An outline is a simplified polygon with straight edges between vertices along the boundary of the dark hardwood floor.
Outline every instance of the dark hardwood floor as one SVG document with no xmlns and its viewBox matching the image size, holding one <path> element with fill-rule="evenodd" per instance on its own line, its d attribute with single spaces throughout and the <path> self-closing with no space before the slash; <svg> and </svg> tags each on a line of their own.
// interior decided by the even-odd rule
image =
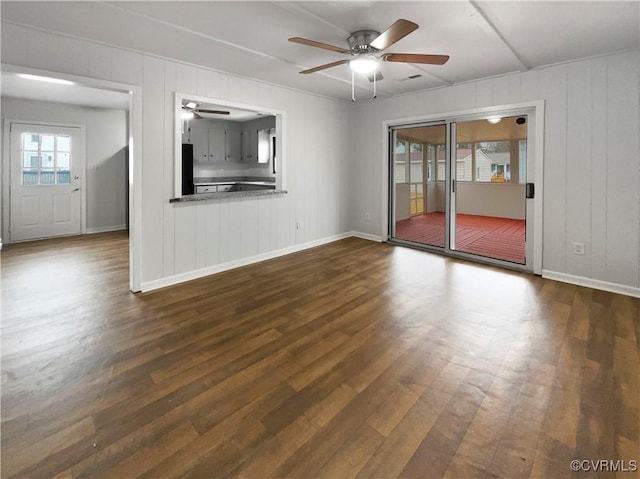
<svg viewBox="0 0 640 479">
<path fill-rule="evenodd" d="M 2 254 L 2 477 L 45 478 L 226 478 L 309 478 L 638 477 L 639 472 L 571 472 L 570 460 L 640 461 L 640 300 L 459 261 L 418 251 L 353 238 L 150 293 L 135 295 L 128 292 L 127 238 L 122 232 L 4 246 Z"/>
</svg>

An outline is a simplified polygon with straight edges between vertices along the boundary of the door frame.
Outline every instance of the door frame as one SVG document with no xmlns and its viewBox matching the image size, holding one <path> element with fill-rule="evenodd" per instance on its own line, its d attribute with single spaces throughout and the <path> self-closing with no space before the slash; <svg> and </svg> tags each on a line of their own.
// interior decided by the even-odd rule
<svg viewBox="0 0 640 479">
<path fill-rule="evenodd" d="M 129 103 L 127 119 L 128 123 L 128 180 L 129 184 L 128 197 L 129 241 L 129 289 L 133 292 L 141 292 L 142 264 L 142 118 L 142 97 L 143 91 L 142 86 L 82 76 L 2 63 L 0 64 L 3 74 L 30 74 L 71 81 L 80 86 L 88 87 L 125 93 L 129 95 Z M 8 228 L 8 185 L 4 179 L 7 175 L 3 173 L 2 190 L 2 204 L 3 236 Z M 7 160 L 3 160 L 1 165 L 4 172 Z M 6 158 L 6 152 L 3 147 L 3 158 Z"/>
<path fill-rule="evenodd" d="M 533 202 L 534 211 L 533 218 L 527 220 L 533 221 L 533 229 L 532 248 L 533 256 L 532 269 L 534 274 L 541 275 L 542 271 L 543 204 L 544 132 L 544 118 L 545 100 L 539 100 L 531 101 L 440 113 L 409 117 L 386 120 L 382 121 L 382 137 L 383 141 L 381 158 L 382 170 L 382 203 L 381 228 L 383 240 L 388 241 L 390 233 L 389 226 L 390 220 L 389 155 L 390 150 L 389 131 L 390 127 L 408 126 L 440 121 L 448 123 L 476 118 L 480 118 L 486 115 L 497 114 L 505 115 L 524 110 L 530 110 L 534 116 L 534 121 L 530 125 L 533 138 L 531 144 L 533 155 L 527 155 L 527 161 L 533 168 L 535 191 Z M 476 261 L 518 269 L 514 264 L 499 260 L 488 260 L 472 255 L 455 251 L 450 256 L 472 259 Z M 448 186 L 444 194 L 449 195 L 452 177 L 448 177 Z M 444 240 L 448 243 L 451 225 L 447 224 L 445 230 L 448 237 Z M 447 195 L 445 207 L 450 208 L 450 199 Z M 433 248 L 433 251 L 443 253 L 440 249 Z M 447 158 L 452 154 L 447 152 Z M 449 135 L 450 128 L 446 128 Z M 448 160 L 446 165 L 452 163 Z"/>
<path fill-rule="evenodd" d="M 4 121 L 4 126 L 3 139 L 4 143 L 3 150 L 4 166 L 7 172 L 3 179 L 5 195 L 3 202 L 7 215 L 4 222 L 3 229 L 3 237 L 8 237 L 8 243 L 14 242 L 10 232 L 11 220 L 12 198 L 11 194 L 13 167 L 14 167 L 11 156 L 11 129 L 12 125 L 27 125 L 60 127 L 73 128 L 79 128 L 82 139 L 80 150 L 83 161 L 83 168 L 81 172 L 81 189 L 80 234 L 86 234 L 86 177 L 87 173 L 86 136 L 86 126 L 81 124 L 75 124 L 55 122 L 37 121 L 32 121 L 6 118 Z"/>
</svg>

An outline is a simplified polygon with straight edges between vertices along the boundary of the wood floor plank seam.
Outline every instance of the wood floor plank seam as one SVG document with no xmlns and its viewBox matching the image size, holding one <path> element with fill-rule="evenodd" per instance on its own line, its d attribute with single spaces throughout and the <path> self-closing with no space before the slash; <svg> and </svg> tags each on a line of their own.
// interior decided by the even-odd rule
<svg viewBox="0 0 640 479">
<path fill-rule="evenodd" d="M 569 464 L 572 460 L 640 461 L 640 300 L 387 244 L 350 238 L 143 294 L 128 292 L 128 233 L 110 233 L 4 245 L 1 255 L 1 476 L 8 479 L 149 478 L 359 478 L 505 478 L 574 477 Z M 45 278 L 57 278 L 34 301 L 33 290 Z M 499 232 L 514 236 L 514 227 L 506 224 Z M 622 477 L 640 477 L 631 470 Z"/>
</svg>

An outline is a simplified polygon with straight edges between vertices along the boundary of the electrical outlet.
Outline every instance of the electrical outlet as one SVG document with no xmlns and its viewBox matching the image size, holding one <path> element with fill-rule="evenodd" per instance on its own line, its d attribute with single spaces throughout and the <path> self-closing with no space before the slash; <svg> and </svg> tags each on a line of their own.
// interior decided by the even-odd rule
<svg viewBox="0 0 640 479">
<path fill-rule="evenodd" d="M 578 242 L 574 242 L 573 245 L 573 254 L 580 255 L 584 255 L 585 253 L 585 247 L 584 243 Z"/>
<path fill-rule="evenodd" d="M 296 230 L 300 230 L 300 225 L 299 221 L 296 220 Z"/>
<path fill-rule="evenodd" d="M 370 221 L 370 214 L 369 212 L 365 212 L 364 215 L 364 219 L 368 221 L 369 219 Z"/>
</svg>

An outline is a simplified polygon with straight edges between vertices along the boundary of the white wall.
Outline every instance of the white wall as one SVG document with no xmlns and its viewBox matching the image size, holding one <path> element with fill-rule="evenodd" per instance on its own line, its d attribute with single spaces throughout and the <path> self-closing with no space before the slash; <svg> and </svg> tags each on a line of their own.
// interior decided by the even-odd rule
<svg viewBox="0 0 640 479">
<path fill-rule="evenodd" d="M 640 285 L 640 187 L 639 94 L 640 80 L 638 51 L 561 65 L 409 95 L 357 104 L 357 125 L 352 134 L 357 140 L 350 170 L 354 183 L 351 214 L 354 229 L 368 234 L 382 236 L 383 178 L 382 159 L 383 121 L 401 118 L 543 99 L 546 103 L 545 116 L 543 260 L 543 270 L 621 285 L 637 289 Z M 585 256 L 579 256 L 572 253 L 572 242 L 585 242 Z M 371 220 L 365 220 L 365 213 L 369 213 Z"/>
<path fill-rule="evenodd" d="M 154 287 L 182 277 L 177 275 L 325 239 L 349 231 L 347 190 L 350 186 L 342 167 L 348 160 L 349 130 L 353 110 L 349 104 L 175 62 L 11 24 L 2 23 L 2 62 L 9 64 L 62 72 L 141 86 L 143 91 L 142 136 L 142 288 Z M 286 111 L 285 137 L 287 157 L 284 184 L 289 194 L 172 204 L 168 203 L 174 188 L 174 91 Z"/>
<path fill-rule="evenodd" d="M 544 160 L 545 164 L 543 269 L 638 288 L 640 284 L 640 247 L 639 52 L 608 56 L 414 94 L 350 105 L 299 92 L 170 61 L 10 24 L 2 23 L 2 62 L 143 86 L 142 227 L 142 282 L 148 283 L 209 266 L 306 243 L 353 230 L 382 237 L 382 124 L 384 120 L 541 99 L 546 100 Z M 287 111 L 286 141 L 288 155 L 285 178 L 289 195 L 170 205 L 173 188 L 173 104 L 176 91 Z M 579 257 L 571 253 L 573 241 L 585 242 L 586 254 Z"/>
<path fill-rule="evenodd" d="M 2 97 L 1 108 L 2 119 L 33 121 L 47 121 L 72 124 L 81 124 L 86 126 L 86 160 L 87 232 L 102 231 L 125 228 L 127 219 L 127 161 L 126 148 L 128 143 L 127 130 L 127 111 L 83 107 L 74 105 Z M 3 159 L 3 171 L 8 171 L 8 159 Z"/>
</svg>

